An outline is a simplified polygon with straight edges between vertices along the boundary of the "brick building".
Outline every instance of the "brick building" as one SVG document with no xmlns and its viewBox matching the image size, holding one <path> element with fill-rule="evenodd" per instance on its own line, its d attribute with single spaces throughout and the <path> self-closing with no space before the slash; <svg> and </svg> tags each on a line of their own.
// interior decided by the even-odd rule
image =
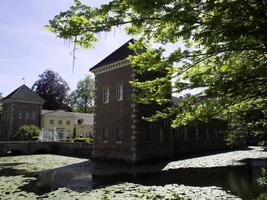
<svg viewBox="0 0 267 200">
<path fill-rule="evenodd" d="M 206 124 L 200 123 L 179 129 L 172 130 L 168 121 L 162 121 L 152 124 L 142 120 L 142 116 L 150 112 L 151 107 L 139 105 L 133 102 L 131 97 L 136 92 L 131 86 L 129 82 L 136 76 L 135 69 L 126 58 L 135 53 L 128 49 L 129 42 L 134 42 L 130 40 L 112 53 L 89 70 L 95 74 L 95 80 L 96 92 L 94 126 L 95 136 L 92 155 L 96 159 L 122 160 L 128 162 L 137 163 L 158 158 L 167 158 L 172 157 L 177 154 L 181 154 L 193 152 L 206 151 L 225 147 L 224 139 L 220 131 L 226 128 L 218 119 Z"/>
<path fill-rule="evenodd" d="M 1 122 L 0 140 L 11 140 L 14 135 L 17 131 L 20 126 L 33 124 L 40 127 L 40 121 L 42 105 L 44 100 L 25 85 L 22 85 L 7 96 L 2 99 L 3 107 L 2 113 Z"/>
</svg>

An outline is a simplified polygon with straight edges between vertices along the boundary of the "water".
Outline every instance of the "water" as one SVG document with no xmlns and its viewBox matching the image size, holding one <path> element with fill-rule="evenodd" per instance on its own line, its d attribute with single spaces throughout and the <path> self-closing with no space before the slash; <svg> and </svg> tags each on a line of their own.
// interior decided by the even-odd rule
<svg viewBox="0 0 267 200">
<path fill-rule="evenodd" d="M 0 164 L 0 176 L 12 176 L 23 175 L 27 177 L 33 177 L 37 178 L 24 185 L 18 189 L 28 192 L 33 192 L 38 195 L 40 195 L 59 189 L 57 188 L 65 187 L 78 192 L 90 191 L 95 187 L 101 188 L 108 185 L 112 185 L 124 182 L 136 183 L 141 185 L 150 186 L 154 185 L 159 186 L 163 186 L 167 184 L 182 184 L 190 186 L 214 186 L 221 187 L 222 189 L 242 198 L 243 199 L 252 199 L 257 197 L 262 193 L 267 192 L 267 187 L 262 187 L 258 185 L 257 180 L 260 175 L 260 168 L 263 167 L 267 168 L 267 159 L 258 159 L 254 160 L 244 160 L 244 165 L 238 166 L 219 167 L 207 168 L 190 168 L 172 169 L 167 171 L 163 171 L 146 173 L 128 174 L 106 175 L 104 176 L 91 174 L 92 168 L 92 163 L 89 161 L 40 172 L 30 173 L 24 170 L 17 170 L 12 168 L 11 166 L 23 164 L 21 163 L 12 163 Z"/>
</svg>

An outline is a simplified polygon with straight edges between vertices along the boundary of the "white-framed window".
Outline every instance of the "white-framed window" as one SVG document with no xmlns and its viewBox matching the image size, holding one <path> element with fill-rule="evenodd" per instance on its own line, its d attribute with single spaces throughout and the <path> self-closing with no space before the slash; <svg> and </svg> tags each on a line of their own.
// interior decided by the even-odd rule
<svg viewBox="0 0 267 200">
<path fill-rule="evenodd" d="M 58 120 L 58 125 L 62 125 L 62 120 Z"/>
<path fill-rule="evenodd" d="M 103 93 L 103 103 L 109 103 L 109 97 L 110 93 L 109 88 L 104 88 Z"/>
<path fill-rule="evenodd" d="M 108 129 L 107 128 L 103 128 L 102 135 L 102 140 L 103 142 L 107 142 L 108 140 Z"/>
<path fill-rule="evenodd" d="M 116 141 L 117 143 L 121 143 L 122 141 L 122 129 L 120 128 L 116 128 Z"/>
<path fill-rule="evenodd" d="M 20 111 L 18 113 L 18 119 L 22 119 L 23 117 L 23 113 L 24 112 Z M 6 114 L 5 112 L 5 116 L 6 118 Z"/>
<path fill-rule="evenodd" d="M 70 125 L 70 120 L 67 120 L 66 123 L 66 125 Z"/>
<path fill-rule="evenodd" d="M 123 99 L 123 84 L 121 83 L 117 85 L 116 90 L 116 97 L 117 101 L 122 101 Z"/>
<path fill-rule="evenodd" d="M 52 125 L 54 124 L 54 120 L 49 120 L 49 124 Z"/>
<path fill-rule="evenodd" d="M 29 111 L 25 111 L 25 119 L 29 119 L 30 116 Z"/>
</svg>

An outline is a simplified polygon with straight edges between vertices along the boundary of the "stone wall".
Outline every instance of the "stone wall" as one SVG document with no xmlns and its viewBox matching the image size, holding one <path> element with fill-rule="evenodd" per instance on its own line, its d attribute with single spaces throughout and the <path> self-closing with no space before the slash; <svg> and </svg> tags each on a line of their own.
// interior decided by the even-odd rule
<svg viewBox="0 0 267 200">
<path fill-rule="evenodd" d="M 7 141 L 3 142 L 0 142 L 0 156 L 6 155 L 9 151 L 14 153 L 21 154 L 34 154 L 43 153 L 56 154 L 70 156 L 88 158 L 92 157 L 91 156 L 92 148 L 92 144 L 81 143 L 53 142 L 44 142 L 24 141 Z"/>
</svg>

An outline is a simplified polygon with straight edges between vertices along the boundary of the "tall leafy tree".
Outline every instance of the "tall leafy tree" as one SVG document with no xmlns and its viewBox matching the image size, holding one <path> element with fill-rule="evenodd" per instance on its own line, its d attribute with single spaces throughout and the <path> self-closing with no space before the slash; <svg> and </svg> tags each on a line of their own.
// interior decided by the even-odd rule
<svg viewBox="0 0 267 200">
<path fill-rule="evenodd" d="M 2 101 L 1 101 L 3 97 L 1 92 L 0 94 L 0 112 L 2 112 Z"/>
<path fill-rule="evenodd" d="M 51 20 L 47 28 L 61 38 L 72 40 L 75 44 L 85 47 L 92 47 L 96 40 L 96 34 L 103 31 L 111 31 L 113 27 L 124 25 L 126 32 L 139 40 L 131 48 L 136 50 L 141 49 L 147 49 L 138 55 L 128 58 L 136 67 L 137 73 L 167 70 L 166 76 L 149 80 L 135 80 L 132 84 L 140 92 L 136 100 L 144 104 L 156 103 L 160 105 L 169 104 L 166 92 L 171 79 L 175 78 L 176 82 L 172 92 L 179 93 L 196 88 L 201 92 L 184 97 L 175 108 L 167 108 L 156 112 L 150 119 L 154 120 L 173 116 L 173 127 L 181 126 L 196 120 L 207 121 L 211 116 L 229 121 L 232 141 L 237 141 L 245 135 L 251 133 L 259 134 L 266 138 L 267 120 L 267 69 L 267 2 L 263 0 L 187 0 L 180 1 L 174 0 L 113 0 L 97 8 L 92 8 L 83 4 L 79 0 L 75 0 L 73 5 L 67 12 L 62 12 Z M 166 44 L 174 44 L 171 49 L 166 54 Z M 157 48 L 152 48 L 152 44 L 156 44 Z"/>
<path fill-rule="evenodd" d="M 94 81 L 90 76 L 86 76 L 86 77 L 78 82 L 76 90 L 71 93 L 69 98 L 70 100 L 71 107 L 72 107 L 74 111 L 86 113 L 90 113 L 93 111 L 94 95 Z"/>
<path fill-rule="evenodd" d="M 67 99 L 68 93 L 70 89 L 66 81 L 61 78 L 58 73 L 54 72 L 50 70 L 46 70 L 46 71 L 39 75 L 40 79 L 36 81 L 32 87 L 33 92 L 34 91 L 44 99 L 45 99 L 45 103 L 43 105 L 43 109 L 54 110 L 61 109 L 69 111 L 70 109 L 67 105 Z"/>
</svg>

